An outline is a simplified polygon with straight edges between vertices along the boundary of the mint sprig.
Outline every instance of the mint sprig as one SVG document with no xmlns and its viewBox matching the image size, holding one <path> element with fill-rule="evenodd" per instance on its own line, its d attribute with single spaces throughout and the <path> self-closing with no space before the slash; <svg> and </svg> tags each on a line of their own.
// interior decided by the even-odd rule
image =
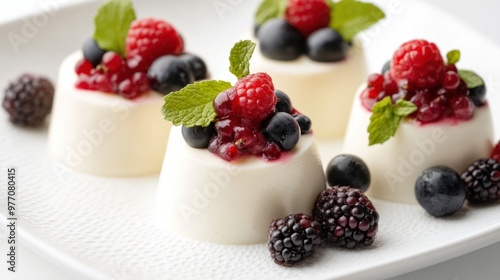
<svg viewBox="0 0 500 280">
<path fill-rule="evenodd" d="M 250 73 L 250 60 L 254 51 L 256 44 L 249 40 L 243 40 L 236 43 L 233 47 L 230 52 L 230 59 L 229 57 L 230 62 L 229 71 L 233 74 L 239 79 L 246 76 Z"/>
<path fill-rule="evenodd" d="M 207 127 L 217 116 L 212 104 L 215 97 L 220 93 L 230 88 L 231 84 L 228 82 L 217 80 L 208 80 L 190 84 L 178 91 L 170 93 L 164 97 L 165 104 L 162 108 L 162 114 L 164 115 L 165 119 L 171 121 L 175 125 L 183 125 L 187 127 L 198 126 Z"/>
<path fill-rule="evenodd" d="M 345 41 L 351 42 L 355 35 L 364 30 L 365 30 L 386 16 L 385 15 L 382 10 L 373 4 L 369 3 L 366 3 L 354 0 L 342 0 L 338 2 L 332 2 L 331 9 L 331 21 L 329 25 L 332 28 L 338 31 Z"/>
<path fill-rule="evenodd" d="M 474 72 L 470 70 L 466 70 L 462 69 L 463 70 L 458 70 L 459 77 L 465 82 L 468 88 L 473 88 L 478 87 L 484 85 L 484 82 L 482 78 Z"/>
<path fill-rule="evenodd" d="M 395 135 L 402 119 L 416 111 L 417 107 L 411 102 L 403 100 L 398 100 L 395 105 L 392 102 L 391 97 L 386 97 L 374 105 L 372 109 L 372 114 L 370 118 L 370 123 L 367 130 L 369 134 L 369 145 L 382 144 Z"/>
<path fill-rule="evenodd" d="M 255 21 L 257 25 L 261 25 L 270 19 L 277 18 L 282 18 L 285 13 L 287 0 L 263 0 L 257 9 L 255 16 Z"/>
<path fill-rule="evenodd" d="M 459 50 L 452 50 L 448 52 L 446 56 L 447 58 L 447 65 L 456 64 L 460 59 L 461 54 Z"/>
<path fill-rule="evenodd" d="M 125 43 L 130 25 L 136 17 L 132 4 L 130 0 L 109 0 L 99 8 L 97 14 L 94 19 L 95 28 L 93 36 L 100 48 L 110 51 L 113 51 L 123 56 L 125 55 Z"/>
</svg>

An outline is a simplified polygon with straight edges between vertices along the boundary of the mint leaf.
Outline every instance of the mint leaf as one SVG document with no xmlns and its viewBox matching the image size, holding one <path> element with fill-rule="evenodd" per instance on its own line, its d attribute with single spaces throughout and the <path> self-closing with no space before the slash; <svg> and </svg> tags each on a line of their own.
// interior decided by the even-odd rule
<svg viewBox="0 0 500 280">
<path fill-rule="evenodd" d="M 250 63 L 249 63 L 256 45 L 256 44 L 249 40 L 244 40 L 236 43 L 233 47 L 230 52 L 230 65 L 229 69 L 231 73 L 232 73 L 239 79 L 246 76 L 250 73 Z"/>
<path fill-rule="evenodd" d="M 465 81 L 466 84 L 468 88 L 473 88 L 484 85 L 484 82 L 482 78 L 474 72 L 470 70 L 459 70 L 458 73 L 460 78 Z"/>
<path fill-rule="evenodd" d="M 136 18 L 134 9 L 130 0 L 111 0 L 99 7 L 97 14 L 94 19 L 95 28 L 93 36 L 100 48 L 110 51 L 113 51 L 123 56 L 125 55 L 125 42 L 130 25 L 135 18 Z"/>
<path fill-rule="evenodd" d="M 458 50 L 452 50 L 448 52 L 446 56 L 447 58 L 447 63 L 448 65 L 455 64 L 459 61 L 460 57 L 460 51 Z"/>
<path fill-rule="evenodd" d="M 274 18 L 278 18 L 282 17 L 285 13 L 287 0 L 263 0 L 257 9 L 255 16 L 255 20 L 256 24 L 260 26 L 268 20 Z"/>
<path fill-rule="evenodd" d="M 216 80 L 207 80 L 205 81 L 197 82 L 188 85 L 179 91 L 173 92 L 164 97 L 165 102 L 162 108 L 162 114 L 164 115 L 165 119 L 171 121 L 175 125 L 183 125 L 187 127 L 198 126 L 207 126 L 217 117 L 213 105 L 214 98 L 221 92 L 230 88 L 231 84 L 228 82 Z"/>
<path fill-rule="evenodd" d="M 398 100 L 395 105 L 392 104 L 391 97 L 386 97 L 374 105 L 372 109 L 372 114 L 370 118 L 370 123 L 367 130 L 369 134 L 369 145 L 382 144 L 390 138 L 395 135 L 396 132 L 402 119 L 414 112 L 417 108 L 414 104 L 408 101 Z"/>
<path fill-rule="evenodd" d="M 331 18 L 330 27 L 339 32 L 346 42 L 351 42 L 355 35 L 376 23 L 385 16 L 382 10 L 373 4 L 369 3 L 366 3 L 354 0 L 343 0 L 333 4 L 331 10 Z"/>
</svg>

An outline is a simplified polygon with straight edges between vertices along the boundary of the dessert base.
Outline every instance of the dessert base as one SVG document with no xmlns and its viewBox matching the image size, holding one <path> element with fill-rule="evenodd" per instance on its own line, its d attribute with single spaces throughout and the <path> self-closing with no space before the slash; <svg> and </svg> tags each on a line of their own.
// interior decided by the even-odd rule
<svg viewBox="0 0 500 280">
<path fill-rule="evenodd" d="M 322 165 L 312 135 L 303 135 L 294 150 L 277 161 L 268 162 L 253 156 L 247 156 L 231 163 L 223 160 L 205 149 L 195 149 L 188 146 L 183 139 L 180 127 L 172 127 L 159 183 L 156 205 L 159 217 L 169 229 L 186 236 L 203 241 L 226 244 L 253 244 L 266 242 L 268 228 L 272 219 L 280 218 L 292 213 L 302 213 L 311 214 L 315 199 L 319 192 L 326 187 Z"/>
<path fill-rule="evenodd" d="M 359 84 L 365 80 L 368 74 L 364 49 L 359 41 L 355 41 L 346 59 L 342 61 L 325 63 L 315 62 L 304 55 L 294 61 L 277 61 L 264 57 L 257 46 L 251 61 L 251 72 L 266 72 L 272 77 L 275 88 L 281 90 L 290 96 L 294 107 L 312 120 L 315 136 L 320 140 L 339 138 L 343 137 L 345 132 L 354 94 Z"/>
<path fill-rule="evenodd" d="M 139 176 L 159 173 L 161 166 L 171 124 L 163 119 L 161 108 L 163 104 L 163 95 L 153 91 L 133 100 L 128 100 L 116 94 L 77 89 L 75 85 L 77 77 L 74 71 L 75 64 L 82 56 L 81 52 L 75 52 L 65 59 L 60 67 L 49 131 L 49 147 L 54 159 L 61 164 L 82 172 L 106 176 Z"/>
<path fill-rule="evenodd" d="M 394 137 L 381 145 L 368 146 L 368 135 L 367 130 L 371 113 L 361 105 L 360 94 L 365 85 L 359 88 L 356 95 L 344 143 L 343 152 L 355 154 L 364 160 L 368 166 L 371 174 L 371 183 L 367 194 L 371 197 L 397 202 L 410 203 L 417 203 L 414 192 L 415 182 L 424 169 L 437 165 L 444 165 L 452 168 L 461 174 L 475 160 L 489 156 L 494 142 L 493 127 L 491 113 L 488 104 L 476 109 L 473 118 L 467 121 L 461 121 L 446 119 L 438 122 L 421 125 L 412 120 L 403 120 L 400 125 Z"/>
</svg>

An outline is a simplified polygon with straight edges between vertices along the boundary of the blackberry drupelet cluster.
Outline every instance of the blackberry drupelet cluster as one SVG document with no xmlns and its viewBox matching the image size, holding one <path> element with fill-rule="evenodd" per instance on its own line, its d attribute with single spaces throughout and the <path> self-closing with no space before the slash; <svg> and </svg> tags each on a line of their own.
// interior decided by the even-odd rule
<svg viewBox="0 0 500 280">
<path fill-rule="evenodd" d="M 312 255 L 316 249 L 321 243 L 321 228 L 319 223 L 312 220 L 310 216 L 303 214 L 290 214 L 292 215 L 279 219 L 273 221 L 269 229 L 268 248 L 275 263 L 284 266 L 292 266 Z"/>
<path fill-rule="evenodd" d="M 46 116 L 51 112 L 54 93 L 54 88 L 52 83 L 46 78 L 37 76 L 30 74 L 25 74 L 9 84 L 5 91 L 5 96 L 3 102 L 3 106 L 10 116 L 10 121 L 14 124 L 22 126 L 36 126 L 41 125 L 44 121 Z"/>
<path fill-rule="evenodd" d="M 318 221 L 322 228 L 323 239 L 338 246 L 353 249 L 359 244 L 367 245 L 371 245 L 375 238 L 378 228 L 379 215 L 372 203 L 360 190 L 344 186 L 338 186 L 334 187 L 330 187 L 320 193 L 317 198 L 313 211 L 313 220 Z"/>
<path fill-rule="evenodd" d="M 468 201 L 478 203 L 494 200 L 498 200 L 500 197 L 500 164 L 497 160 L 491 159 L 479 159 L 473 163 L 468 167 L 467 171 L 462 174 L 462 179 L 465 183 L 467 192 L 466 196 Z"/>
</svg>

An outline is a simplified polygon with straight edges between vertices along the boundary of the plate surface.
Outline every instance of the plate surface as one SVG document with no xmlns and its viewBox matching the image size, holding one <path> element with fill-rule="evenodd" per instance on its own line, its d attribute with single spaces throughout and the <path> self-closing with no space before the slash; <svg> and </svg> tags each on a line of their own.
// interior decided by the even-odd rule
<svg viewBox="0 0 500 280">
<path fill-rule="evenodd" d="M 440 262 L 500 241 L 500 208 L 498 204 L 477 208 L 466 207 L 451 219 L 436 219 L 428 215 L 418 206 L 392 203 L 374 200 L 381 217 L 379 234 L 373 246 L 352 251 L 332 248 L 322 248 L 315 257 L 297 268 L 283 268 L 273 264 L 264 244 L 248 246 L 226 246 L 203 243 L 187 239 L 165 231 L 155 220 L 153 206 L 157 177 L 149 177 L 120 179 L 96 177 L 67 170 L 54 164 L 47 151 L 47 127 L 31 130 L 14 127 L 7 122 L 5 112 L 0 110 L 0 163 L 3 170 L 13 165 L 19 168 L 18 215 L 20 221 L 19 236 L 37 252 L 59 264 L 93 279 L 238 278 L 315 278 L 386 278 Z M 387 19 L 360 36 L 365 44 L 371 70 L 377 71 L 403 41 L 419 37 L 436 42 L 444 52 L 458 47 L 462 52 L 461 67 L 475 70 L 493 85 L 493 75 L 497 73 L 495 66 L 500 64 L 500 50 L 486 39 L 479 36 L 459 21 L 430 6 L 415 1 L 377 1 L 386 11 Z M 252 27 L 251 17 L 258 1 L 211 1 L 195 0 L 158 2 L 160 1 L 135 1 L 138 17 L 153 16 L 167 19 L 175 25 L 184 36 L 189 51 L 202 55 L 209 65 L 215 78 L 232 80 L 227 72 L 227 54 L 233 43 L 249 34 Z M 5 66 L 0 67 L 0 85 L 19 73 L 27 71 L 46 74 L 55 80 L 59 64 L 66 55 L 79 48 L 82 41 L 92 33 L 92 18 L 99 3 L 91 2 L 47 13 L 48 23 L 36 27 L 36 32 L 28 36 L 22 35 L 27 21 L 15 21 L 0 26 L 0 36 L 5 38 L 12 32 L 24 37 L 23 44 L 0 44 L 0 60 Z M 340 142 L 319 143 L 324 163 L 340 151 Z M 489 86 L 489 99 L 494 107 L 499 105 L 498 86 Z M 5 221 L 6 209 L 5 200 L 0 200 L 0 217 Z M 0 197 L 6 197 L 6 188 L 0 188 Z M 495 114 L 495 123 L 498 123 L 499 114 Z"/>
</svg>

